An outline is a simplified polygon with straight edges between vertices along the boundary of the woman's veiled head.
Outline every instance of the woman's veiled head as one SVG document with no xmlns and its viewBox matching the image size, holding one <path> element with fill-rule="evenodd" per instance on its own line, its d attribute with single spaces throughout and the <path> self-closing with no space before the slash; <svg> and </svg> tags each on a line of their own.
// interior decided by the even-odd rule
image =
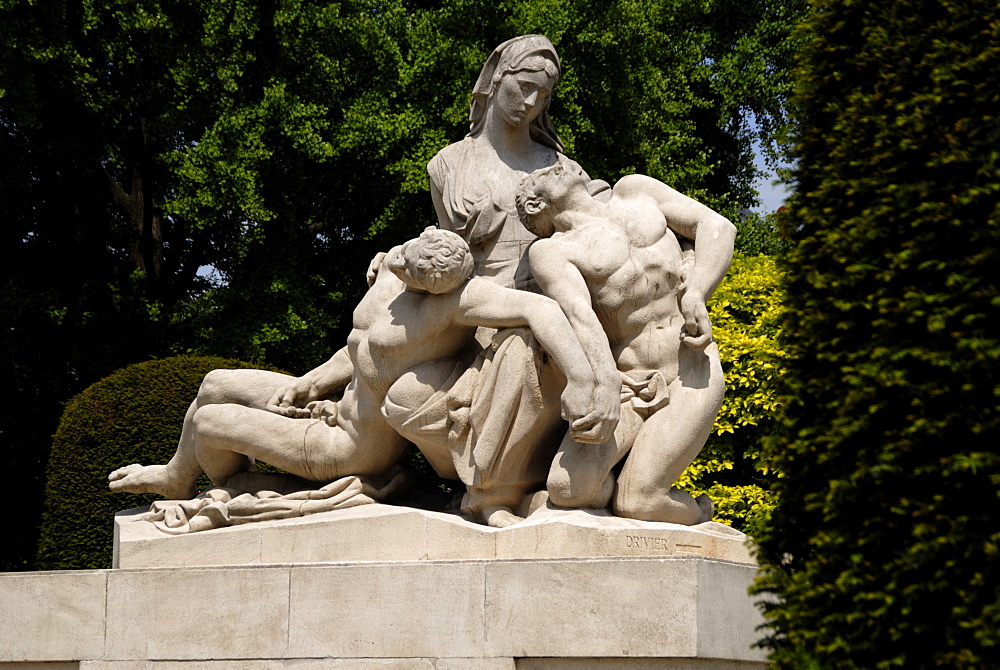
<svg viewBox="0 0 1000 670">
<path fill-rule="evenodd" d="M 563 146 L 555 131 L 548 114 L 548 94 L 558 81 L 559 73 L 559 59 L 554 47 L 546 37 L 539 35 L 524 35 L 505 42 L 496 48 L 485 63 L 473 91 L 470 113 L 470 136 L 478 136 L 484 128 L 487 115 L 486 111 L 500 89 L 505 77 L 515 77 L 520 73 L 525 73 L 524 78 L 538 81 L 546 91 L 541 112 L 531 120 L 529 132 L 534 141 L 562 152 Z"/>
</svg>

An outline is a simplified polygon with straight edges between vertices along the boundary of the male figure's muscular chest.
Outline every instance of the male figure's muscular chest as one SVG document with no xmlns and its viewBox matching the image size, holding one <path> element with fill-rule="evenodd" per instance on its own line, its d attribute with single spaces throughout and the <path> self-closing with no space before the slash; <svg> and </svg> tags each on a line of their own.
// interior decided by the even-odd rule
<svg viewBox="0 0 1000 670">
<path fill-rule="evenodd" d="M 612 221 L 586 229 L 586 242 L 578 247 L 581 251 L 574 260 L 588 282 L 595 304 L 608 309 L 615 309 L 626 303 L 643 303 L 659 295 L 674 290 L 680 265 L 680 247 L 674 234 L 667 226 L 663 216 L 655 207 L 633 206 L 616 208 Z"/>
</svg>

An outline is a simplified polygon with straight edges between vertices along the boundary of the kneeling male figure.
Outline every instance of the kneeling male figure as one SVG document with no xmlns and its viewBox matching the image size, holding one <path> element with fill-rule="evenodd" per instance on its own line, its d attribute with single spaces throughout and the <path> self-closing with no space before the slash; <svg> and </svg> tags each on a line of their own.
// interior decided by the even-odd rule
<svg viewBox="0 0 1000 670">
<path fill-rule="evenodd" d="M 524 177 L 515 198 L 523 225 L 541 238 L 528 247 L 530 266 L 543 293 L 559 302 L 598 377 L 598 393 L 622 393 L 621 416 L 613 435 L 600 444 L 585 444 L 567 433 L 549 473 L 547 486 L 551 502 L 559 506 L 597 508 L 609 505 L 618 516 L 691 525 L 711 518 L 711 502 L 706 498 L 697 500 L 671 486 L 704 446 L 722 402 L 724 385 L 718 350 L 713 341 L 706 303 L 729 268 L 736 231 L 732 223 L 714 211 L 654 179 L 637 174 L 620 179 L 607 203 L 590 196 L 582 168 L 562 157 L 556 165 Z M 695 241 L 693 254 L 683 251 L 676 233 Z M 625 457 L 616 481 L 612 470 Z"/>
</svg>

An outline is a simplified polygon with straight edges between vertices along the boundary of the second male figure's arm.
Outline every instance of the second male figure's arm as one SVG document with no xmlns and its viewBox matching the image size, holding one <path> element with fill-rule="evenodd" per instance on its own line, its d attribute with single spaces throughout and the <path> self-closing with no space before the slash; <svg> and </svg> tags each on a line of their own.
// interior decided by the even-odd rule
<svg viewBox="0 0 1000 670">
<path fill-rule="evenodd" d="M 596 378 L 595 406 L 606 417 L 602 424 L 595 426 L 595 431 L 607 440 L 617 423 L 620 407 L 621 377 L 611 350 L 609 340 L 592 306 L 592 298 L 585 279 L 578 268 L 559 251 L 559 243 L 551 240 L 538 240 L 529 247 L 529 259 L 534 276 L 544 294 L 557 302 L 565 315 L 582 347 Z M 592 436 L 588 436 L 587 441 L 593 441 Z"/>
</svg>

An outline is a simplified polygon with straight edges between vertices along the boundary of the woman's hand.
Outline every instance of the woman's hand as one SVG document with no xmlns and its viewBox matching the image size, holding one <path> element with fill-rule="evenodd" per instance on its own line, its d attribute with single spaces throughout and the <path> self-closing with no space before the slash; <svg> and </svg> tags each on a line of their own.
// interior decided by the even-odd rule
<svg viewBox="0 0 1000 670">
<path fill-rule="evenodd" d="M 366 272 L 366 277 L 369 288 L 374 284 L 382 264 L 388 252 L 378 252 L 374 258 L 372 259 Z"/>
</svg>

